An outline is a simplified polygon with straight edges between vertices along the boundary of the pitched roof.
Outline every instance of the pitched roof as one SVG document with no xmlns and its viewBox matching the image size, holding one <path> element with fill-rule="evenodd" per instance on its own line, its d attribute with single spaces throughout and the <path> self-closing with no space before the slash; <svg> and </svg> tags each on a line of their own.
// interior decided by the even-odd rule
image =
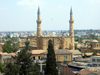
<svg viewBox="0 0 100 75">
<path fill-rule="evenodd" d="M 79 71 L 78 70 L 78 74 L 82 75 L 87 74 L 92 72 L 94 72 L 87 69 L 83 69 Z"/>
<path fill-rule="evenodd" d="M 2 53 L 1 51 L 0 55 L 10 55 L 14 57 L 15 56 L 17 55 L 14 53 Z"/>
<path fill-rule="evenodd" d="M 65 49 L 58 49 L 60 50 L 55 50 L 55 53 L 56 55 L 61 54 L 72 54 L 72 53 Z M 49 52 L 43 52 L 45 53 L 40 53 L 43 54 L 47 54 Z"/>
<path fill-rule="evenodd" d="M 6 43 L 0 43 L 0 45 L 4 45 Z"/>
<path fill-rule="evenodd" d="M 0 55 L 10 55 L 7 53 L 2 53 L 1 51 Z"/>
<path fill-rule="evenodd" d="M 31 50 L 31 53 L 34 54 L 40 54 L 44 52 L 46 52 L 46 50 Z"/>
<path fill-rule="evenodd" d="M 10 55 L 14 57 L 15 55 L 16 57 L 16 53 L 9 53 Z"/>
<path fill-rule="evenodd" d="M 78 50 L 68 50 L 68 51 L 73 53 L 74 54 L 83 54 Z"/>
<path fill-rule="evenodd" d="M 100 74 L 100 67 L 88 67 L 90 68 L 83 69 L 79 71 L 78 70 L 78 74 L 83 75 L 95 75 Z"/>
<path fill-rule="evenodd" d="M 84 53 L 88 56 L 92 56 L 93 53 Z"/>
<path fill-rule="evenodd" d="M 96 40 L 92 40 L 92 42 L 99 42 Z"/>
</svg>

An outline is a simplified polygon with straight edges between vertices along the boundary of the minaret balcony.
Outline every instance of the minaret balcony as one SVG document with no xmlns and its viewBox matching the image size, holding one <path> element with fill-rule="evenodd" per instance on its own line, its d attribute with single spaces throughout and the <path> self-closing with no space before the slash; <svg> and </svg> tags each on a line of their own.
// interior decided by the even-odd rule
<svg viewBox="0 0 100 75">
<path fill-rule="evenodd" d="M 73 20 L 69 20 L 69 23 L 74 23 L 74 21 Z"/>
<path fill-rule="evenodd" d="M 41 20 L 37 20 L 37 23 L 41 23 Z"/>
</svg>

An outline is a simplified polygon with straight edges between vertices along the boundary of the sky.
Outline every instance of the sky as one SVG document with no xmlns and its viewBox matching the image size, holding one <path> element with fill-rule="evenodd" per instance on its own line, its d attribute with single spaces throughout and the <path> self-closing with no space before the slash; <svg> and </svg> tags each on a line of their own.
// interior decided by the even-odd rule
<svg viewBox="0 0 100 75">
<path fill-rule="evenodd" d="M 73 13 L 74 24 L 74 28 L 75 30 L 78 29 L 100 29 L 100 0 L 0 0 L 0 31 L 36 31 L 37 27 L 37 23 L 36 22 L 37 18 L 37 14 L 38 6 L 40 7 L 41 19 L 42 21 L 41 26 L 42 30 L 69 30 L 69 26 L 70 12 L 71 7 L 72 7 Z"/>
</svg>

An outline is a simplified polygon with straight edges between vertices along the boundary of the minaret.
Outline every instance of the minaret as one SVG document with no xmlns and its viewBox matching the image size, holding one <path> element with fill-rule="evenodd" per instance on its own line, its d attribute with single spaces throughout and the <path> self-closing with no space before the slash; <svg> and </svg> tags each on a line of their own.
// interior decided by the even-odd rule
<svg viewBox="0 0 100 75">
<path fill-rule="evenodd" d="M 42 35 L 41 29 L 41 25 L 40 12 L 40 8 L 38 6 L 37 17 L 37 37 L 43 36 Z"/>
<path fill-rule="evenodd" d="M 73 22 L 74 24 L 73 15 L 72 9 L 71 7 L 70 14 L 70 21 L 69 19 L 70 26 L 69 37 L 70 35 L 72 39 L 71 40 L 72 43 L 71 46 L 72 44 L 71 49 L 75 50 L 74 49 L 74 33 Z"/>
</svg>

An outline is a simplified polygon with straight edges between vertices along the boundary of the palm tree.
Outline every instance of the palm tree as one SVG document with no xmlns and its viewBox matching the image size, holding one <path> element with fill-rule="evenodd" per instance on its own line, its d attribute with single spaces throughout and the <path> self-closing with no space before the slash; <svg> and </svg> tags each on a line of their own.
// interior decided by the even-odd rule
<svg viewBox="0 0 100 75">
<path fill-rule="evenodd" d="M 30 43 L 31 42 L 27 41 L 25 42 L 26 48 L 27 51 L 28 49 L 28 47 Z"/>
</svg>

